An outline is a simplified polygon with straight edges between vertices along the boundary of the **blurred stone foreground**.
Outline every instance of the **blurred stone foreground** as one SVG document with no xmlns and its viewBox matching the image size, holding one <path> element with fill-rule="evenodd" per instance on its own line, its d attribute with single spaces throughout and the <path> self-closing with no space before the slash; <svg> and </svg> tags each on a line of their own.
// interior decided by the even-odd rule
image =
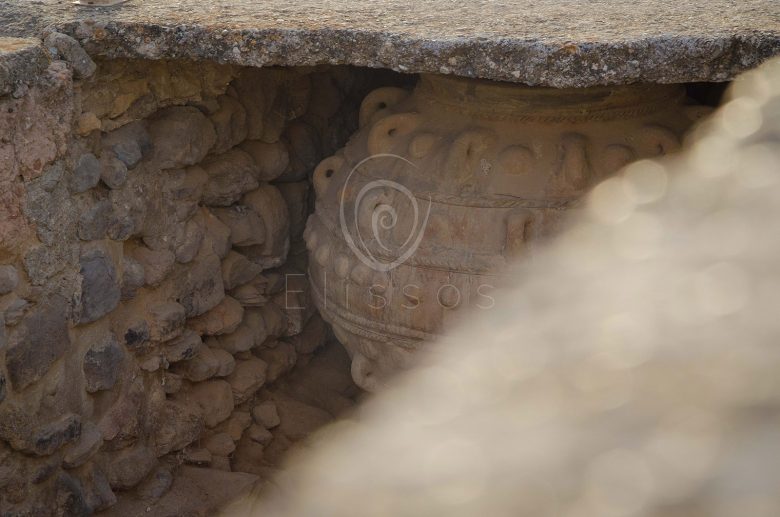
<svg viewBox="0 0 780 517">
<path fill-rule="evenodd" d="M 340 422 L 319 435 L 319 441 L 296 457 L 284 475 L 226 511 L 227 515 L 356 516 L 447 515 L 605 517 L 649 515 L 727 517 L 780 515 L 780 230 L 780 60 L 775 60 L 735 81 L 729 101 L 695 131 L 688 151 L 668 162 L 637 162 L 593 190 L 576 224 L 546 250 L 517 268 L 516 286 L 497 300 L 494 308 L 472 316 L 439 343 L 423 365 L 368 403 L 356 420 Z"/>
</svg>

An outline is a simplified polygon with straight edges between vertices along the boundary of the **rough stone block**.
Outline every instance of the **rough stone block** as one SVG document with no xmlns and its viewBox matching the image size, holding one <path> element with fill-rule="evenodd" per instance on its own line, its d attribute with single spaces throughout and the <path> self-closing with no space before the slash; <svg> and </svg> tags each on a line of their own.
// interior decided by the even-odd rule
<svg viewBox="0 0 780 517">
<path fill-rule="evenodd" d="M 69 186 L 72 193 L 80 193 L 90 189 L 96 186 L 100 180 L 101 172 L 101 165 L 99 160 L 91 153 L 86 153 L 80 156 L 74 169 L 70 177 Z"/>
<path fill-rule="evenodd" d="M 277 188 L 268 184 L 264 184 L 242 197 L 241 203 L 247 206 L 260 216 L 265 226 L 265 241 L 262 245 L 243 247 L 242 252 L 252 260 L 267 269 L 279 266 L 285 261 L 289 247 L 289 215 L 286 202 Z"/>
<path fill-rule="evenodd" d="M 209 117 L 216 131 L 216 142 L 212 150 L 213 153 L 217 154 L 225 152 L 242 142 L 247 137 L 247 129 L 246 112 L 240 101 L 228 96 L 222 95 L 217 100 L 219 106 L 217 110 Z"/>
<path fill-rule="evenodd" d="M 255 352 L 257 356 L 267 363 L 267 376 L 268 382 L 273 382 L 293 368 L 297 361 L 297 356 L 294 346 L 288 343 L 282 342 L 278 342 L 276 346 L 272 348 L 261 348 Z"/>
<path fill-rule="evenodd" d="M 253 158 L 259 169 L 259 174 L 258 178 L 260 181 L 269 182 L 278 178 L 288 168 L 289 162 L 289 154 L 285 142 L 281 141 L 273 143 L 268 143 L 258 140 L 250 140 L 242 143 L 239 147 Z"/>
<path fill-rule="evenodd" d="M 226 290 L 233 289 L 248 283 L 262 271 L 262 266 L 251 261 L 244 255 L 235 251 L 230 251 L 221 264 L 223 282 Z"/>
<path fill-rule="evenodd" d="M 204 422 L 201 409 L 198 405 L 178 400 L 166 400 L 155 421 L 152 434 L 152 439 L 155 455 L 159 457 L 173 451 L 181 450 L 199 438 L 204 428 Z"/>
<path fill-rule="evenodd" d="M 161 342 L 173 339 L 181 335 L 184 328 L 186 310 L 181 304 L 174 302 L 167 302 L 153 306 L 149 310 L 150 336 L 152 340 Z"/>
<path fill-rule="evenodd" d="M 103 249 L 96 248 L 86 252 L 80 257 L 81 291 L 81 310 L 79 322 L 86 323 L 94 321 L 114 310 L 118 305 L 121 294 L 116 268 L 110 256 Z"/>
<path fill-rule="evenodd" d="M 212 125 L 206 117 L 196 108 L 178 106 L 160 110 L 149 123 L 148 130 L 153 144 L 152 159 L 160 169 L 177 168 L 196 164 L 203 160 L 216 141 L 216 134 Z"/>
<path fill-rule="evenodd" d="M 6 370 L 13 389 L 21 390 L 42 377 L 57 359 L 63 356 L 70 347 L 67 317 L 67 300 L 60 296 L 52 296 L 27 314 L 22 320 L 9 334 L 9 344 L 6 354 Z"/>
<path fill-rule="evenodd" d="M 109 150 L 129 169 L 133 169 L 151 149 L 151 142 L 150 137 L 143 122 L 138 121 L 123 126 L 115 130 L 103 135 L 102 144 L 104 148 Z"/>
<path fill-rule="evenodd" d="M 249 439 L 259 444 L 264 446 L 269 444 L 273 439 L 273 435 L 266 427 L 259 425 L 254 424 L 250 426 L 247 432 Z"/>
<path fill-rule="evenodd" d="M 119 490 L 126 490 L 135 486 L 158 464 L 154 452 L 149 448 L 142 445 L 136 445 L 136 446 L 124 449 L 116 453 L 110 455 L 105 462 L 109 483 L 112 489 Z"/>
<path fill-rule="evenodd" d="M 210 347 L 204 345 L 193 358 L 179 363 L 174 366 L 173 371 L 191 382 L 200 382 L 208 379 L 214 376 L 218 372 L 220 365 L 219 358 Z"/>
<path fill-rule="evenodd" d="M 122 261 L 122 273 L 121 296 L 121 300 L 128 300 L 134 298 L 138 289 L 144 285 L 145 281 L 145 273 L 144 266 L 130 255 L 124 255 Z"/>
<path fill-rule="evenodd" d="M 235 369 L 227 378 L 232 390 L 235 405 L 238 405 L 250 399 L 266 382 L 266 373 L 269 367 L 264 360 L 254 358 L 252 359 L 237 362 Z"/>
<path fill-rule="evenodd" d="M 217 349 L 221 349 L 231 354 L 247 351 L 253 348 L 255 344 L 255 338 L 252 330 L 247 324 L 242 324 L 233 333 L 209 337 L 205 342 L 211 347 Z"/>
<path fill-rule="evenodd" d="M 204 313 L 217 305 L 225 296 L 221 272 L 221 264 L 218 256 L 207 250 L 202 249 L 195 259 L 169 277 L 169 284 L 177 299 L 186 308 L 186 317 L 194 317 Z"/>
<path fill-rule="evenodd" d="M 170 488 L 174 480 L 174 476 L 170 469 L 166 467 L 159 467 L 136 487 L 136 492 L 141 499 L 148 502 L 154 502 L 164 495 Z"/>
<path fill-rule="evenodd" d="M 10 265 L 0 265 L 0 296 L 9 293 L 15 289 L 19 282 L 19 276 L 15 267 Z"/>
<path fill-rule="evenodd" d="M 230 296 L 225 296 L 225 298 L 216 306 L 207 312 L 195 318 L 188 320 L 187 325 L 201 334 L 208 335 L 218 335 L 231 333 L 237 329 L 243 318 L 244 310 L 240 303 Z"/>
<path fill-rule="evenodd" d="M 96 202 L 82 212 L 79 218 L 77 231 L 80 239 L 86 241 L 99 240 L 105 238 L 111 218 L 112 205 L 109 200 L 105 199 Z"/>
<path fill-rule="evenodd" d="M 203 442 L 204 446 L 215 456 L 229 456 L 235 449 L 235 445 L 234 441 L 229 434 L 223 432 L 214 434 L 207 438 Z"/>
<path fill-rule="evenodd" d="M 223 380 L 212 380 L 205 382 L 199 383 L 193 386 L 186 395 L 187 399 L 199 405 L 202 410 L 204 421 L 207 427 L 212 428 L 227 419 L 234 409 L 233 396 L 230 384 Z"/>
<path fill-rule="evenodd" d="M 265 226 L 261 218 L 251 209 L 242 205 L 236 205 L 229 208 L 213 208 L 212 211 L 224 224 L 230 228 L 230 241 L 233 246 L 243 246 L 260 245 L 265 242 Z"/>
<path fill-rule="evenodd" d="M 327 326 L 318 313 L 311 317 L 304 327 L 303 331 L 299 334 L 290 337 L 285 340 L 294 346 L 296 352 L 300 354 L 311 354 L 325 343 L 328 335 Z"/>
<path fill-rule="evenodd" d="M 235 411 L 230 418 L 221 424 L 216 430 L 222 431 L 228 434 L 234 442 L 239 441 L 244 432 L 252 423 L 252 418 L 249 412 L 243 411 Z"/>
<path fill-rule="evenodd" d="M 275 402 L 268 400 L 270 401 L 265 401 L 258 404 L 251 410 L 252 417 L 255 422 L 267 429 L 271 429 L 278 426 L 280 423 L 280 419 Z"/>
<path fill-rule="evenodd" d="M 184 330 L 182 335 L 163 344 L 163 354 L 167 363 L 175 363 L 180 361 L 192 359 L 199 351 L 203 344 L 200 336 L 197 332 L 190 330 Z"/>
<path fill-rule="evenodd" d="M 259 184 L 257 178 L 259 174 L 257 166 L 248 154 L 238 149 L 234 149 L 223 154 L 208 159 L 201 164 L 208 174 L 209 179 L 204 188 L 203 195 L 203 203 L 209 206 L 229 206 L 240 200 L 243 194 L 257 188 Z"/>
<path fill-rule="evenodd" d="M 87 78 L 93 75 L 96 69 L 96 65 L 86 52 L 75 39 L 65 34 L 55 32 L 51 32 L 44 40 L 44 45 L 50 49 L 53 49 L 53 54 L 61 56 L 64 60 L 70 64 L 73 70 L 74 78 L 81 79 Z"/>
<path fill-rule="evenodd" d="M 104 151 L 100 158 L 101 166 L 101 179 L 105 185 L 111 189 L 117 189 L 122 187 L 127 182 L 128 172 L 127 165 L 122 161 L 111 151 Z"/>
<path fill-rule="evenodd" d="M 102 434 L 96 425 L 85 421 L 82 427 L 79 440 L 66 451 L 63 460 L 63 467 L 68 468 L 75 468 L 81 466 L 89 460 L 96 454 L 103 442 Z"/>
<path fill-rule="evenodd" d="M 156 251 L 145 247 L 140 247 L 135 249 L 132 253 L 133 258 L 139 262 L 142 266 L 144 271 L 146 285 L 153 286 L 157 286 L 166 278 L 173 268 L 175 261 L 175 256 L 172 252 L 165 250 Z"/>
<path fill-rule="evenodd" d="M 231 245 L 230 236 L 230 228 L 223 223 L 205 207 L 202 212 L 205 225 L 205 235 L 204 239 L 210 243 L 212 251 L 221 259 L 225 257 L 230 250 Z"/>
<path fill-rule="evenodd" d="M 83 365 L 83 371 L 85 376 L 87 392 L 92 393 L 99 391 L 110 389 L 115 385 L 118 380 L 124 358 L 124 349 L 118 342 L 113 334 L 109 334 L 100 341 L 92 346 L 87 352 L 84 358 Z"/>
<path fill-rule="evenodd" d="M 107 478 L 103 470 L 93 463 L 90 463 L 79 469 L 78 476 L 84 492 L 84 500 L 87 505 L 89 513 L 97 512 L 108 508 L 116 504 L 117 498 L 111 488 Z"/>
</svg>

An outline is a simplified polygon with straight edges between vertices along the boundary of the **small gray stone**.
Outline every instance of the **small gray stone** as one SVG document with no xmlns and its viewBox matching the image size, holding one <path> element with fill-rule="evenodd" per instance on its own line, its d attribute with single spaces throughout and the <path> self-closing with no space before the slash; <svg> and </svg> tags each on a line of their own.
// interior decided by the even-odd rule
<svg viewBox="0 0 780 517">
<path fill-rule="evenodd" d="M 127 181 L 128 171 L 126 164 L 121 161 L 112 151 L 106 151 L 101 157 L 101 179 L 105 185 L 112 189 L 117 189 L 122 187 Z"/>
<path fill-rule="evenodd" d="M 99 391 L 110 389 L 116 384 L 124 357 L 124 351 L 112 333 L 109 336 L 92 346 L 85 355 L 83 365 L 83 370 L 85 375 L 87 392 L 92 393 Z"/>
<path fill-rule="evenodd" d="M 144 122 L 133 122 L 104 135 L 102 142 L 104 149 L 108 149 L 129 169 L 133 169 L 140 161 L 151 149 L 151 142 L 150 137 L 143 123 Z"/>
<path fill-rule="evenodd" d="M 19 282 L 19 276 L 16 268 L 10 265 L 0 265 L 0 295 L 6 294 L 14 290 L 17 286 Z"/>
<path fill-rule="evenodd" d="M 86 465 L 84 469 L 80 469 L 80 478 L 85 494 L 85 500 L 91 513 L 105 509 L 116 504 L 117 499 L 111 488 L 104 472 L 93 463 Z"/>
<path fill-rule="evenodd" d="M 90 153 L 86 153 L 81 155 L 74 170 L 71 175 L 69 184 L 71 192 L 76 193 L 84 192 L 96 186 L 100 180 L 101 172 L 101 166 L 100 162 L 94 154 Z"/>
<path fill-rule="evenodd" d="M 133 257 L 143 266 L 145 274 L 145 284 L 151 286 L 157 286 L 171 271 L 175 262 L 175 256 L 172 252 L 165 250 L 156 251 L 145 247 L 140 247 L 133 251 Z"/>
<path fill-rule="evenodd" d="M 114 264 L 109 255 L 101 249 L 93 249 L 82 255 L 80 261 L 82 281 L 81 286 L 81 308 L 80 323 L 86 323 L 94 321 L 114 310 L 118 305 L 121 293 Z"/>
<path fill-rule="evenodd" d="M 88 78 L 93 75 L 96 69 L 96 65 L 86 52 L 74 38 L 61 33 L 53 32 L 44 39 L 44 45 L 50 49 L 54 49 L 58 55 L 70 64 L 73 70 L 75 78 L 80 79 Z"/>
<path fill-rule="evenodd" d="M 112 213 L 108 223 L 107 234 L 110 239 L 117 241 L 124 241 L 128 239 L 132 236 L 136 226 L 136 222 L 132 216 L 132 215 L 124 213 Z"/>
<path fill-rule="evenodd" d="M 204 428 L 204 421 L 201 410 L 197 405 L 180 401 L 166 400 L 153 423 L 153 430 L 152 437 L 155 453 L 158 457 L 173 451 L 180 450 L 199 438 Z"/>
<path fill-rule="evenodd" d="M 107 200 L 100 200 L 82 213 L 78 222 L 78 234 L 79 238 L 85 241 L 99 240 L 104 238 L 106 234 L 110 220 L 111 210 L 111 203 Z"/>
</svg>

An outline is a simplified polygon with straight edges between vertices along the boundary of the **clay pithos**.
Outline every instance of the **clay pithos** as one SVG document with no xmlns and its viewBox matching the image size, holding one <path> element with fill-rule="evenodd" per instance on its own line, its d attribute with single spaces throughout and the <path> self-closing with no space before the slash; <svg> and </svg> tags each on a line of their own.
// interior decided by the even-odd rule
<svg viewBox="0 0 780 517">
<path fill-rule="evenodd" d="M 682 135 L 695 118 L 682 85 L 637 85 L 575 89 L 530 88 L 520 85 L 424 74 L 413 92 L 389 86 L 375 90 L 364 99 L 359 114 L 360 128 L 345 147 L 321 162 L 313 174 L 317 211 L 309 218 L 305 236 L 310 255 L 310 277 L 316 304 L 352 357 L 352 372 L 357 385 L 375 391 L 391 373 L 412 363 L 414 351 L 441 332 L 454 311 L 464 307 L 489 309 L 493 290 L 501 284 L 501 275 L 510 262 L 527 255 L 560 226 L 562 218 L 592 186 L 632 161 L 664 155 L 680 148 Z"/>
</svg>

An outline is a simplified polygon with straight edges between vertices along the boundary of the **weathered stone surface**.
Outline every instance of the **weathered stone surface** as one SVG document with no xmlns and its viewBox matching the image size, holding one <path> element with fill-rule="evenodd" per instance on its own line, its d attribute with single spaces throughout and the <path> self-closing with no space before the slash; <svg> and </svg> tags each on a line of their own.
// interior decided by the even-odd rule
<svg viewBox="0 0 780 517">
<path fill-rule="evenodd" d="M 117 273 L 112 258 L 102 249 L 97 248 L 84 252 L 80 258 L 81 290 L 81 310 L 79 322 L 86 323 L 94 321 L 114 310 L 119 302 L 121 294 Z"/>
<path fill-rule="evenodd" d="M 91 153 L 86 153 L 80 156 L 74 169 L 70 177 L 70 190 L 75 193 L 83 192 L 96 186 L 100 180 L 101 170 L 101 165 L 99 160 Z"/>
<path fill-rule="evenodd" d="M 205 341 L 209 346 L 216 349 L 221 349 L 233 354 L 250 350 L 255 346 L 255 335 L 252 328 L 246 324 L 242 324 L 233 333 L 215 336 L 211 336 Z"/>
<path fill-rule="evenodd" d="M 328 332 L 326 324 L 318 314 L 314 314 L 309 320 L 301 333 L 285 339 L 294 346 L 296 352 L 300 354 L 308 354 L 312 353 L 324 344 L 327 338 Z"/>
<path fill-rule="evenodd" d="M 18 38 L 0 37 L 0 95 L 5 95 L 11 93 L 20 88 L 25 88 L 44 72 L 50 62 L 40 42 L 39 36 L 35 34 L 34 38 Z"/>
<path fill-rule="evenodd" d="M 216 141 L 216 136 L 213 126 L 209 121 L 200 111 L 193 107 L 171 107 L 160 111 L 154 119 L 149 122 L 148 129 L 153 144 L 152 159 L 161 169 L 176 168 L 196 164 L 204 158 Z"/>
<path fill-rule="evenodd" d="M 267 363 L 267 376 L 268 382 L 275 382 L 279 377 L 288 372 L 294 367 L 297 361 L 297 356 L 293 344 L 282 342 L 277 342 L 276 346 L 272 348 L 263 347 L 256 352 L 258 356 Z"/>
<path fill-rule="evenodd" d="M 144 272 L 146 285 L 155 286 L 162 282 L 171 271 L 175 262 L 175 256 L 172 252 L 165 250 L 156 251 L 145 247 L 139 247 L 134 250 L 132 256 L 142 265 Z"/>
<path fill-rule="evenodd" d="M 151 150 L 151 140 L 143 122 L 138 121 L 123 126 L 115 130 L 103 135 L 102 144 L 105 149 L 109 149 L 128 169 L 134 168 L 143 157 L 146 154 Z"/>
<path fill-rule="evenodd" d="M 204 238 L 210 242 L 212 251 L 220 258 L 224 258 L 230 250 L 231 243 L 230 238 L 230 228 L 223 223 L 214 215 L 209 210 L 204 208 L 202 213 L 205 226 L 205 230 L 206 234 Z"/>
<path fill-rule="evenodd" d="M 122 187 L 127 181 L 128 171 L 127 165 L 112 151 L 104 151 L 100 158 L 101 166 L 101 179 L 105 185 L 112 189 L 117 189 Z"/>
<path fill-rule="evenodd" d="M 91 393 L 103 390 L 111 389 L 115 384 L 121 372 L 121 368 L 124 357 L 124 350 L 112 333 L 99 342 L 93 345 L 87 352 L 84 358 L 83 365 L 83 370 L 86 382 L 86 390 Z"/>
<path fill-rule="evenodd" d="M 245 206 L 240 205 L 236 205 L 229 208 L 215 208 L 211 210 L 230 230 L 230 238 L 232 246 L 247 246 L 263 244 L 265 241 L 265 227 L 263 222 L 257 214 L 251 209 Z"/>
<path fill-rule="evenodd" d="M 197 332 L 190 330 L 185 330 L 182 335 L 172 340 L 168 341 L 163 344 L 163 353 L 165 358 L 168 363 L 174 363 L 193 358 L 198 352 L 203 344 L 200 336 Z"/>
<path fill-rule="evenodd" d="M 173 482 L 174 476 L 170 469 L 166 467 L 158 467 L 155 471 L 139 484 L 136 488 L 136 492 L 141 499 L 150 502 L 154 502 L 165 494 L 170 488 Z"/>
<path fill-rule="evenodd" d="M 330 414 L 323 410 L 288 397 L 277 397 L 276 402 L 280 419 L 279 432 L 291 440 L 297 441 L 305 438 L 315 431 L 331 421 L 333 417 Z"/>
<path fill-rule="evenodd" d="M 247 432 L 249 439 L 264 446 L 271 442 L 273 439 L 273 435 L 266 427 L 259 425 L 254 425 L 250 426 Z"/>
<path fill-rule="evenodd" d="M 167 341 L 178 337 L 183 332 L 184 326 L 186 309 L 181 304 L 174 302 L 167 302 L 150 307 L 149 312 L 150 334 L 151 340 L 160 341 Z"/>
<path fill-rule="evenodd" d="M 99 240 L 104 238 L 109 227 L 112 206 L 109 200 L 104 199 L 96 202 L 91 206 L 82 212 L 78 222 L 78 237 L 84 241 Z"/>
<path fill-rule="evenodd" d="M 217 430 L 223 431 L 229 435 L 234 442 L 236 442 L 240 440 L 243 433 L 252 423 L 252 418 L 249 412 L 236 410 L 230 418 L 218 426 Z"/>
<path fill-rule="evenodd" d="M 260 140 L 247 140 L 240 145 L 241 149 L 249 154 L 258 166 L 259 170 L 259 174 L 258 179 L 261 181 L 270 182 L 281 176 L 287 168 L 290 162 L 289 153 L 285 142 L 281 141 L 273 143 L 267 143 Z"/>
<path fill-rule="evenodd" d="M 202 409 L 204 421 L 207 427 L 212 428 L 229 417 L 233 410 L 233 395 L 230 384 L 223 380 L 214 380 L 195 384 L 184 397 L 198 405 Z"/>
<path fill-rule="evenodd" d="M 76 40 L 69 36 L 58 32 L 51 32 L 44 40 L 43 44 L 50 49 L 53 54 L 60 56 L 71 65 L 75 78 L 80 79 L 88 78 L 95 73 L 96 65 Z"/>
<path fill-rule="evenodd" d="M 110 455 L 106 462 L 107 478 L 112 489 L 126 490 L 135 486 L 156 466 L 157 462 L 156 458 L 152 450 L 142 445 L 138 445 L 133 447 L 127 448 Z"/>
<path fill-rule="evenodd" d="M 21 390 L 42 377 L 49 369 L 53 363 L 67 352 L 70 346 L 67 319 L 67 300 L 60 296 L 54 296 L 50 299 L 45 301 L 29 313 L 9 334 L 9 346 L 6 353 L 6 365 L 8 376 L 14 390 Z"/>
<path fill-rule="evenodd" d="M 262 271 L 262 266 L 251 261 L 247 257 L 240 253 L 235 251 L 230 251 L 226 257 L 222 260 L 222 276 L 225 289 L 233 289 L 248 283 Z"/>
<path fill-rule="evenodd" d="M 40 421 L 28 414 L 28 410 L 15 404 L 4 408 L 0 420 L 0 437 L 14 449 L 36 456 L 49 456 L 66 444 L 78 439 L 81 431 L 81 420 L 79 416 L 71 413 L 67 413 L 48 422 Z"/>
<path fill-rule="evenodd" d="M 217 139 L 212 152 L 216 154 L 223 153 L 242 142 L 247 137 L 247 132 L 246 111 L 240 102 L 234 98 L 226 95 L 222 95 L 217 100 L 219 108 L 209 117 L 216 131 Z"/>
<path fill-rule="evenodd" d="M 268 369 L 266 362 L 260 359 L 251 359 L 243 361 L 238 361 L 233 372 L 226 379 L 230 384 L 233 394 L 235 405 L 239 405 L 253 396 L 266 382 L 266 373 Z"/>
<path fill-rule="evenodd" d="M 124 255 L 122 259 L 122 273 L 121 296 L 121 300 L 128 300 L 135 297 L 137 290 L 143 286 L 145 282 L 145 271 L 144 266 L 130 255 Z"/>
<path fill-rule="evenodd" d="M 19 276 L 15 267 L 10 265 L 0 265 L 0 295 L 6 294 L 14 290 L 17 286 L 19 282 Z"/>
<path fill-rule="evenodd" d="M 209 179 L 204 188 L 203 195 L 203 203 L 210 206 L 228 206 L 238 202 L 243 194 L 257 188 L 259 184 L 257 178 L 259 174 L 258 167 L 248 154 L 238 149 L 234 149 L 222 154 L 208 159 L 201 164 L 208 174 Z"/>
<path fill-rule="evenodd" d="M 204 446 L 215 456 L 229 456 L 235 449 L 235 445 L 234 441 L 228 433 L 217 433 L 203 440 Z"/>
<path fill-rule="evenodd" d="M 240 324 L 243 318 L 244 310 L 240 303 L 230 296 L 225 296 L 225 298 L 216 306 L 207 312 L 195 318 L 188 320 L 188 326 L 201 334 L 212 335 L 228 334 L 236 330 Z"/>
<path fill-rule="evenodd" d="M 170 285 L 176 294 L 178 301 L 186 308 L 186 317 L 194 317 L 204 313 L 217 305 L 225 296 L 221 272 L 221 263 L 217 255 L 202 249 L 195 259 L 169 278 Z"/>
<path fill-rule="evenodd" d="M 166 400 L 158 417 L 155 422 L 152 436 L 155 455 L 159 457 L 172 451 L 180 450 L 199 438 L 204 428 L 204 423 L 201 409 L 197 405 L 178 400 Z"/>
<path fill-rule="evenodd" d="M 111 507 L 117 502 L 117 498 L 111 488 L 105 473 L 98 466 L 93 463 L 87 463 L 78 473 L 79 479 L 84 489 L 84 498 L 89 508 L 89 512 L 96 512 Z"/>
<path fill-rule="evenodd" d="M 201 348 L 194 357 L 178 364 L 174 367 L 174 371 L 186 379 L 193 382 L 201 382 L 214 376 L 219 369 L 220 363 L 212 348 L 207 346 Z"/>
<path fill-rule="evenodd" d="M 545 0 L 530 7 L 520 0 L 511 0 L 498 6 L 486 0 L 455 6 L 442 0 L 415 4 L 374 0 L 345 8 L 308 1 L 289 5 L 279 1 L 258 3 L 221 0 L 214 6 L 231 14 L 229 26 L 214 25 L 214 10 L 194 0 L 173 6 L 162 2 L 142 6 L 130 4 L 103 12 L 78 10 L 53 2 L 42 5 L 13 4 L 1 14 L 4 34 L 37 36 L 45 25 L 59 24 L 64 32 L 79 36 L 90 53 L 119 57 L 215 59 L 251 66 L 280 65 L 354 64 L 410 72 L 446 73 L 556 87 L 581 87 L 605 83 L 723 81 L 777 53 L 778 25 L 772 0 L 751 0 L 735 4 L 722 0 L 708 3 L 708 9 L 696 9 L 686 4 L 665 5 L 660 11 L 656 2 L 601 1 L 595 4 L 571 4 Z M 187 26 L 186 35 L 175 36 L 158 28 Z M 242 46 L 233 44 L 240 35 Z"/>
<path fill-rule="evenodd" d="M 80 466 L 87 462 L 99 449 L 103 442 L 102 435 L 99 429 L 93 423 L 85 422 L 82 426 L 80 437 L 78 441 L 71 447 L 66 452 L 63 458 L 63 467 L 68 468 L 75 468 Z"/>
<path fill-rule="evenodd" d="M 265 241 L 262 245 L 249 246 L 242 248 L 242 252 L 265 269 L 280 266 L 286 258 L 289 248 L 290 217 L 284 200 L 278 188 L 269 184 L 263 184 L 253 191 L 248 193 L 241 199 L 241 203 L 247 206 L 260 216 L 265 228 Z"/>
<path fill-rule="evenodd" d="M 275 402 L 269 400 L 256 405 L 252 410 L 252 417 L 256 423 L 267 429 L 272 429 L 280 424 L 280 419 Z"/>
</svg>

